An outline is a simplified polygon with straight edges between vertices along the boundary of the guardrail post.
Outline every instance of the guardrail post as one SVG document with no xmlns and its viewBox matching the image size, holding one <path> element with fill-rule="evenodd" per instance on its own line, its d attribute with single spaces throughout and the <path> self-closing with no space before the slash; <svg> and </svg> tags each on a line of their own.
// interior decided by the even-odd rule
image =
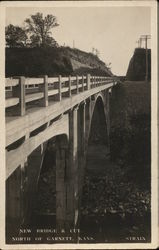
<svg viewBox="0 0 159 250">
<path fill-rule="evenodd" d="M 101 85 L 103 85 L 104 77 L 102 77 L 101 81 Z"/>
<path fill-rule="evenodd" d="M 87 90 L 91 89 L 90 88 L 90 74 L 87 74 Z"/>
<path fill-rule="evenodd" d="M 100 77 L 100 87 L 102 85 L 102 81 L 103 81 L 102 77 Z"/>
<path fill-rule="evenodd" d="M 68 88 L 69 86 L 68 92 L 68 96 L 71 97 L 71 76 L 69 76 L 69 84 Z"/>
<path fill-rule="evenodd" d="M 19 76 L 19 84 L 17 86 L 13 87 L 13 97 L 17 97 L 19 98 L 19 102 L 17 106 L 14 111 L 14 115 L 24 116 L 25 114 L 26 107 L 25 100 L 25 77 L 21 76 L 20 78 Z"/>
<path fill-rule="evenodd" d="M 62 84 L 62 79 L 61 75 L 59 75 L 59 79 L 58 90 L 59 91 L 58 96 L 58 101 L 61 101 L 62 99 L 62 90 L 61 92 Z"/>
<path fill-rule="evenodd" d="M 79 93 L 79 79 L 77 74 L 76 78 L 76 82 L 77 94 Z"/>
<path fill-rule="evenodd" d="M 107 82 L 107 78 L 105 76 L 104 80 L 103 85 Z"/>
<path fill-rule="evenodd" d="M 100 82 L 99 78 L 100 77 L 97 77 L 96 86 L 99 86 L 99 80 Z"/>
<path fill-rule="evenodd" d="M 92 88 L 96 87 L 96 76 L 93 76 L 92 83 Z"/>
<path fill-rule="evenodd" d="M 44 93 L 44 98 L 43 96 L 42 100 L 40 100 L 41 107 L 42 106 L 47 107 L 48 105 L 48 76 L 46 75 L 44 75 L 44 82 L 41 87 L 42 88 L 40 88 L 43 93 Z"/>
<path fill-rule="evenodd" d="M 95 76 L 91 77 L 93 78 L 92 81 L 92 88 L 96 87 L 96 77 Z"/>
<path fill-rule="evenodd" d="M 82 93 L 84 90 L 84 76 L 82 76 Z"/>
</svg>

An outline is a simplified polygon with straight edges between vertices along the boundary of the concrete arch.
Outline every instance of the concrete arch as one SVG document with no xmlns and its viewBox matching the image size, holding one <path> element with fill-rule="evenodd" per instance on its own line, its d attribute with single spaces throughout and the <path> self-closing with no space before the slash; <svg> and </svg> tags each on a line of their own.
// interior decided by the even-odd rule
<svg viewBox="0 0 159 250">
<path fill-rule="evenodd" d="M 37 183 L 39 180 L 40 174 L 43 169 L 42 170 L 44 160 L 44 158 L 47 152 L 46 152 L 49 146 L 54 146 L 54 151 L 59 150 L 59 148 L 66 149 L 68 149 L 68 145 L 69 141 L 68 134 L 61 133 L 61 134 L 54 135 L 54 136 L 50 138 L 41 145 L 42 146 L 43 144 L 43 151 L 41 152 L 43 155 L 43 157 L 37 178 Z"/>
<path fill-rule="evenodd" d="M 58 223 L 61 223 L 62 218 L 61 217 L 61 209 L 65 209 L 65 196 L 64 198 L 65 190 L 65 177 L 66 163 L 68 156 L 68 145 L 69 143 L 67 134 L 61 133 L 63 134 L 57 134 L 50 138 L 42 144 L 35 150 L 32 153 L 28 158 L 28 165 L 27 176 L 31 183 L 28 182 L 28 189 L 27 193 L 29 192 L 30 194 L 28 204 L 30 203 L 30 208 L 28 208 L 27 216 L 28 215 L 30 210 L 31 212 L 34 207 L 34 203 L 37 192 L 38 184 L 40 175 L 42 170 L 44 159 L 49 143 L 54 147 L 55 155 L 52 154 L 52 157 L 55 157 L 55 161 L 56 181 L 56 201 L 57 205 L 56 211 Z M 26 220 L 27 220 L 31 219 L 25 215 Z"/>
<path fill-rule="evenodd" d="M 49 126 L 43 131 L 37 135 L 27 139 L 25 141 L 21 146 L 14 150 L 7 152 L 6 153 L 6 165 L 8 166 L 6 176 L 7 174 L 7 178 L 9 177 L 19 165 L 24 164 L 28 156 L 37 148 L 41 145 L 42 145 L 48 140 L 54 136 L 58 135 L 63 134 L 63 133 L 68 135 L 68 129 L 69 131 L 68 124 L 68 115 L 63 115 L 61 119 L 58 120 L 50 126 Z M 18 154 L 18 158 L 17 156 Z"/>
<path fill-rule="evenodd" d="M 100 102 L 102 106 L 101 108 L 103 109 L 104 113 L 105 121 L 107 129 L 108 143 L 109 145 L 109 134 L 110 128 L 109 111 L 109 94 L 108 90 L 104 91 L 103 91 L 91 97 L 89 102 L 87 102 L 86 107 L 86 148 L 87 148 L 89 136 L 90 136 L 90 132 L 92 121 L 93 116 L 95 109 L 98 104 L 98 102 Z"/>
<path fill-rule="evenodd" d="M 6 185 L 6 204 L 7 220 L 6 222 L 8 235 L 13 229 L 13 225 L 15 232 L 21 226 L 25 226 L 30 222 L 32 213 L 35 203 L 39 178 L 43 163 L 44 157 L 47 147 L 49 141 L 55 139 L 56 145 L 55 144 L 56 150 L 56 179 L 57 199 L 60 202 L 64 201 L 63 194 L 65 193 L 64 188 L 65 168 L 66 160 L 68 152 L 68 134 L 63 133 L 55 135 L 48 140 L 37 146 L 27 158 L 27 160 L 24 164 L 19 166 L 14 172 L 7 180 Z M 58 208 L 58 220 L 61 224 L 60 217 L 62 211 Z M 59 208 L 64 208 L 64 205 L 59 204 Z"/>
<path fill-rule="evenodd" d="M 56 194 L 56 200 L 55 204 L 56 208 L 55 215 L 56 213 L 56 227 L 58 228 L 62 228 L 64 227 L 66 218 L 65 219 L 66 203 L 66 188 L 67 176 L 66 174 L 68 166 L 68 148 L 69 144 L 68 135 L 66 134 L 58 134 L 47 141 L 47 145 L 44 154 L 44 158 L 38 173 L 37 174 L 38 179 L 37 182 L 37 189 L 41 173 L 45 171 L 47 172 L 49 167 L 52 172 L 55 176 L 52 181 L 55 181 L 54 186 Z M 47 159 L 48 156 L 50 156 L 51 157 L 48 163 L 45 160 L 45 155 Z M 50 151 L 49 155 L 48 154 L 48 150 L 51 150 Z"/>
<path fill-rule="evenodd" d="M 85 174 L 86 160 L 88 148 L 88 144 L 90 133 L 93 116 L 95 110 L 97 106 L 98 105 L 102 105 L 102 114 L 101 114 L 104 118 L 105 123 L 107 128 L 106 129 L 107 132 L 106 135 L 108 143 L 108 148 L 109 146 L 109 93 L 105 91 L 101 92 L 93 96 L 85 101 L 85 103 L 81 103 L 80 107 L 79 108 L 79 116 L 80 118 L 78 124 L 79 122 L 79 128 L 78 126 L 79 134 L 78 138 L 80 144 L 78 152 L 78 168 L 80 169 L 79 178 L 79 207 L 81 203 L 82 194 L 83 190 L 84 178 Z M 84 136 L 84 141 L 83 139 Z M 79 216 L 80 218 L 80 213 Z"/>
</svg>

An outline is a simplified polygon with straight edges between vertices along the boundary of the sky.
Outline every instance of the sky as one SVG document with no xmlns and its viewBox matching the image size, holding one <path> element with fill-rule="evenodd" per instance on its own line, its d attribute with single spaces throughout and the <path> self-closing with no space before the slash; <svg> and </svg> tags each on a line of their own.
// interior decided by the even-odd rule
<svg viewBox="0 0 159 250">
<path fill-rule="evenodd" d="M 73 47 L 73 40 L 75 48 L 77 48 L 91 53 L 93 47 L 97 49 L 100 53 L 99 58 L 107 64 L 111 63 L 111 69 L 114 74 L 120 75 L 124 75 L 126 74 L 129 62 L 137 45 L 136 41 L 139 39 L 140 35 L 150 35 L 150 28 L 151 24 L 150 19 L 150 7 L 109 7 L 102 7 L 51 7 L 47 8 L 45 7 L 41 8 L 17 7 L 8 7 L 6 10 L 6 25 L 10 24 L 22 26 L 24 25 L 24 20 L 33 14 L 40 12 L 44 15 L 51 14 L 57 17 L 59 25 L 58 27 L 52 29 L 52 35 L 59 45 L 63 45 Z M 148 43 L 148 47 L 150 47 L 150 40 Z"/>
</svg>

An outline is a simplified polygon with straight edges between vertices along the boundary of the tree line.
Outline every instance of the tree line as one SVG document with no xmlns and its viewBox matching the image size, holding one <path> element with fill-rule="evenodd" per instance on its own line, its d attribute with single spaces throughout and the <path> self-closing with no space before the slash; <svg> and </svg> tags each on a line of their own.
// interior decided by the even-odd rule
<svg viewBox="0 0 159 250">
<path fill-rule="evenodd" d="M 6 47 L 14 48 L 29 47 L 33 48 L 36 47 L 58 47 L 58 44 L 52 36 L 52 34 L 51 29 L 56 27 L 59 26 L 56 17 L 50 14 L 47 15 L 43 17 L 43 14 L 39 12 L 33 15 L 32 15 L 24 20 L 24 27 L 17 26 L 10 24 L 6 26 L 5 31 Z"/>
</svg>

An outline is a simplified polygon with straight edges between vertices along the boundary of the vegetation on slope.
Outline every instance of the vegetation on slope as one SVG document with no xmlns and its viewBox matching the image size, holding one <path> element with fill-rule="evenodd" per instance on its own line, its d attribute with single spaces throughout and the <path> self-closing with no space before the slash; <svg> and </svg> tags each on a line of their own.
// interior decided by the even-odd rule
<svg viewBox="0 0 159 250">
<path fill-rule="evenodd" d="M 125 83 L 114 87 L 110 102 L 110 116 L 111 120 L 110 139 L 110 160 L 104 139 L 106 134 L 102 120 L 99 120 L 99 112 L 95 113 L 91 134 L 90 142 L 87 154 L 87 162 L 81 208 L 81 231 L 86 234 L 94 235 L 96 242 L 126 242 L 129 235 L 133 236 L 136 243 L 138 235 L 143 235 L 142 242 L 150 242 L 151 236 L 150 232 L 151 212 L 151 170 L 150 172 L 151 162 L 150 109 L 150 84 L 143 82 L 125 82 Z"/>
<path fill-rule="evenodd" d="M 134 179 L 134 181 L 144 185 L 150 185 L 150 178 L 151 144 L 151 135 L 150 137 L 151 126 L 150 121 L 151 123 L 151 93 L 150 84 L 146 84 L 145 82 L 135 83 L 136 82 L 130 83 L 128 82 L 124 84 L 115 87 L 113 91 L 113 95 L 111 101 L 111 109 L 110 113 L 111 117 L 111 133 L 110 137 L 111 147 L 111 155 L 113 159 L 117 160 L 119 164 L 127 168 L 128 165 L 128 172 L 129 178 Z"/>
<path fill-rule="evenodd" d="M 17 76 L 23 75 L 24 76 L 30 77 L 42 75 L 54 76 L 63 75 L 65 76 L 79 74 L 77 75 L 87 74 L 89 73 L 93 75 L 103 75 L 108 76 L 112 74 L 101 60 L 96 56 L 90 53 L 85 52 L 77 49 L 72 49 L 68 47 L 51 47 L 41 48 L 35 47 L 37 48 L 6 48 L 6 77 Z"/>
<path fill-rule="evenodd" d="M 143 81 L 145 80 L 146 70 L 146 50 L 142 48 L 137 48 L 136 50 L 135 48 L 134 54 L 130 61 L 126 76 L 126 79 L 132 81 Z M 150 81 L 151 77 L 151 51 L 152 50 L 148 49 L 148 78 Z"/>
</svg>

